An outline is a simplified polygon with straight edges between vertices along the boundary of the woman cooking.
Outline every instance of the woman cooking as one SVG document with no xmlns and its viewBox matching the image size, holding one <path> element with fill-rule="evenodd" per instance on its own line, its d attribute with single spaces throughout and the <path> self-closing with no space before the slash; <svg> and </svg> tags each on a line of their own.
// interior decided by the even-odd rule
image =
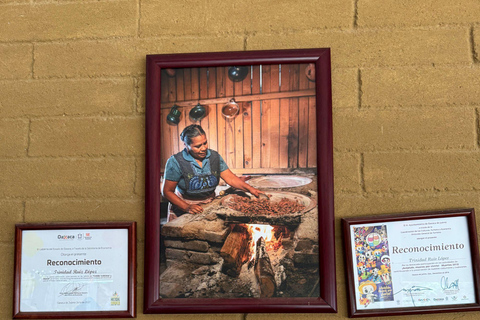
<svg viewBox="0 0 480 320">
<path fill-rule="evenodd" d="M 229 185 L 234 188 L 249 192 L 257 197 L 264 193 L 245 183 L 244 179 L 237 177 L 228 167 L 220 155 L 215 151 L 208 148 L 208 142 L 204 131 L 200 125 L 189 125 L 182 132 L 180 137 L 185 146 L 184 150 L 172 156 L 167 160 L 162 188 L 162 194 L 169 202 L 168 214 L 167 221 L 170 221 L 185 213 L 197 214 L 203 212 L 202 204 L 210 203 L 215 197 L 215 190 L 221 178 Z"/>
</svg>

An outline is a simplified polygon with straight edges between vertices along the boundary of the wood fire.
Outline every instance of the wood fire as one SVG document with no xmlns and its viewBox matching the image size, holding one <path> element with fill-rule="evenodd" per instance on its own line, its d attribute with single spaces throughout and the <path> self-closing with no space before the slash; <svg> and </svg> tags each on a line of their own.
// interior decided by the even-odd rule
<svg viewBox="0 0 480 320">
<path fill-rule="evenodd" d="M 275 273 L 268 253 L 281 248 L 282 244 L 282 239 L 287 236 L 289 232 L 287 228 L 283 226 L 275 226 L 259 224 L 238 224 L 233 226 L 231 231 L 222 248 L 220 254 L 224 260 L 222 271 L 227 274 L 233 277 L 238 277 L 244 264 L 248 261 L 248 269 L 254 267 L 254 272 L 260 288 L 261 297 L 271 297 L 275 294 L 277 285 L 275 278 Z"/>
<path fill-rule="evenodd" d="M 263 238 L 266 244 L 265 246 L 267 250 L 278 250 L 281 245 L 281 241 L 283 238 L 283 232 L 277 232 L 281 229 L 286 231 L 286 228 L 279 227 L 275 227 L 270 225 L 260 224 L 246 224 L 247 228 L 252 238 L 250 242 L 250 257 L 249 261 L 253 260 L 256 254 L 257 241 L 261 238 Z"/>
</svg>

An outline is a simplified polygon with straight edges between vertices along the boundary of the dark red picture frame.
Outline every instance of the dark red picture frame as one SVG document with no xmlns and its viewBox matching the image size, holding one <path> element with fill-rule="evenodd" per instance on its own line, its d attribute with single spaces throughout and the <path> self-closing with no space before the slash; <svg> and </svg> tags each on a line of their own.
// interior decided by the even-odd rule
<svg viewBox="0 0 480 320">
<path fill-rule="evenodd" d="M 136 222 L 94 222 L 90 223 L 43 223 L 17 224 L 15 230 L 15 253 L 13 309 L 13 318 L 18 319 L 51 319 L 84 318 L 135 318 L 136 316 L 136 251 Z M 29 230 L 75 230 L 83 229 L 89 230 L 96 229 L 126 229 L 128 233 L 128 277 L 127 281 L 128 287 L 127 310 L 123 311 L 78 311 L 40 312 L 20 312 L 21 271 L 22 243 L 22 232 Z"/>
<path fill-rule="evenodd" d="M 144 313 L 212 313 L 293 312 L 297 313 L 336 312 L 337 306 L 335 264 L 333 188 L 332 106 L 331 87 L 331 72 L 330 49 L 309 49 L 262 51 L 228 52 L 181 54 L 147 55 L 146 74 L 146 160 L 145 221 L 146 229 L 145 252 L 144 306 Z M 315 87 L 316 99 L 317 150 L 318 200 L 318 237 L 320 245 L 319 255 L 320 297 L 312 298 L 262 298 L 216 299 L 212 298 L 204 299 L 161 299 L 159 286 L 161 241 L 160 214 L 161 190 L 160 162 L 161 130 L 162 123 L 160 110 L 161 104 L 161 69 L 257 65 L 258 64 L 288 64 L 305 63 L 314 65 L 316 76 Z"/>
<path fill-rule="evenodd" d="M 353 218 L 346 218 L 342 219 L 343 240 L 345 251 L 345 270 L 347 282 L 348 315 L 353 318 L 360 317 L 374 317 L 406 315 L 426 314 L 444 312 L 480 311 L 480 264 L 479 251 L 474 208 L 468 209 L 456 209 L 439 211 L 417 212 Z M 382 309 L 372 309 L 364 310 L 357 308 L 355 300 L 356 298 L 355 293 L 356 291 L 354 277 L 358 276 L 354 268 L 354 259 L 351 242 L 352 236 L 351 227 L 356 225 L 373 224 L 404 221 L 413 221 L 422 219 L 447 218 L 452 218 L 454 217 L 466 217 L 468 228 L 468 234 L 470 249 L 476 302 L 469 304 L 445 305 L 418 307 L 388 308 Z"/>
</svg>

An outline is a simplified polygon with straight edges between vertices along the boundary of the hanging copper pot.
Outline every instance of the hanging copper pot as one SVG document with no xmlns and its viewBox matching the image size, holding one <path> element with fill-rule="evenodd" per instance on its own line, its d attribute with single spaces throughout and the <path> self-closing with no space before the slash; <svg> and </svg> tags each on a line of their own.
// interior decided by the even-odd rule
<svg viewBox="0 0 480 320">
<path fill-rule="evenodd" d="M 167 68 L 166 71 L 167 75 L 170 77 L 174 77 L 176 74 L 176 70 L 171 68 Z"/>
<path fill-rule="evenodd" d="M 235 117 L 239 112 L 240 108 L 233 98 L 229 101 L 229 102 L 222 107 L 222 115 L 226 118 L 230 119 Z"/>
</svg>

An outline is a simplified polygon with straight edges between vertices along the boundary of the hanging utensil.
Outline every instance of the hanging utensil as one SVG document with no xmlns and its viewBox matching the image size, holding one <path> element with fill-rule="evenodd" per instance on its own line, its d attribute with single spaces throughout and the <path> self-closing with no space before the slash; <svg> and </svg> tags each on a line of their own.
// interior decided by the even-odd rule
<svg viewBox="0 0 480 320">
<path fill-rule="evenodd" d="M 305 72 L 307 79 L 313 82 L 314 82 L 316 77 L 315 74 L 315 64 L 311 63 L 305 68 Z"/>
<path fill-rule="evenodd" d="M 244 80 L 248 74 L 249 70 L 249 68 L 245 66 L 233 66 L 228 69 L 228 76 L 231 81 L 235 82 L 239 82 Z"/>
<path fill-rule="evenodd" d="M 180 121 L 180 119 L 181 111 L 177 109 L 180 108 L 176 105 L 173 105 L 173 106 L 170 111 L 166 118 L 167 122 L 167 123 L 177 125 Z"/>
<path fill-rule="evenodd" d="M 204 118 L 206 114 L 206 108 L 199 103 L 189 111 L 189 116 L 192 121 L 199 121 Z"/>
<path fill-rule="evenodd" d="M 227 118 L 230 119 L 235 117 L 239 112 L 240 107 L 239 106 L 235 101 L 233 97 L 229 102 L 222 107 L 222 115 Z"/>
</svg>

